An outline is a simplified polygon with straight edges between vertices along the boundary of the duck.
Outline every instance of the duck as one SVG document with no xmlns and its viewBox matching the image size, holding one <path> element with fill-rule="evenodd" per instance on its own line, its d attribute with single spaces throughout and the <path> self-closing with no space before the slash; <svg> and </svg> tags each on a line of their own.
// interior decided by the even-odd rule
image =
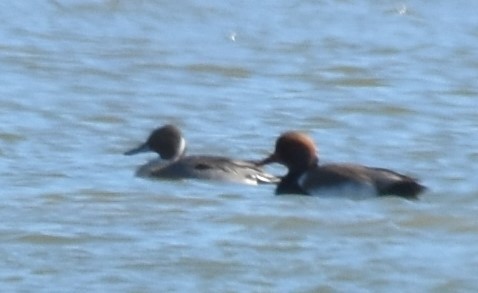
<svg viewBox="0 0 478 293">
<path fill-rule="evenodd" d="M 199 179 L 212 180 L 245 184 L 252 185 L 272 183 L 279 183 L 279 178 L 266 172 L 252 161 L 240 160 L 233 159 L 221 156 L 201 155 L 186 156 L 186 141 L 183 136 L 180 129 L 176 126 L 171 124 L 167 124 L 153 130 L 146 141 L 135 148 L 125 152 L 124 155 L 133 155 L 146 152 L 156 152 L 160 157 L 139 167 L 136 172 L 136 176 L 141 177 L 160 179 L 178 180 L 183 179 Z"/>
<path fill-rule="evenodd" d="M 266 158 L 257 162 L 258 167 L 273 163 L 283 164 L 288 170 L 286 175 L 282 177 L 276 188 L 276 194 L 288 194 L 334 196 L 349 196 L 353 198 L 362 198 L 384 196 L 397 196 L 409 199 L 417 199 L 419 194 L 427 188 L 413 178 L 385 168 L 370 167 L 357 164 L 347 163 L 319 164 L 318 150 L 312 138 L 306 134 L 296 131 L 289 131 L 280 135 L 276 140 L 274 152 Z"/>
</svg>

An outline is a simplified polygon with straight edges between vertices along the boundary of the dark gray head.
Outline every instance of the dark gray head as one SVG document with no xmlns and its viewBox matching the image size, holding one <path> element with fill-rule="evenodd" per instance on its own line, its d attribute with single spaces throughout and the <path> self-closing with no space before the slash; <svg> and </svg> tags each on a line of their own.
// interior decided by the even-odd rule
<svg viewBox="0 0 478 293">
<path fill-rule="evenodd" d="M 126 155 L 132 155 L 144 152 L 148 152 L 150 151 L 158 153 L 161 158 L 166 160 L 170 160 L 181 156 L 184 154 L 186 145 L 184 138 L 183 138 L 180 130 L 176 126 L 168 124 L 159 128 L 155 129 L 150 135 L 146 142 L 142 144 L 136 148 L 131 150 L 124 153 Z"/>
</svg>

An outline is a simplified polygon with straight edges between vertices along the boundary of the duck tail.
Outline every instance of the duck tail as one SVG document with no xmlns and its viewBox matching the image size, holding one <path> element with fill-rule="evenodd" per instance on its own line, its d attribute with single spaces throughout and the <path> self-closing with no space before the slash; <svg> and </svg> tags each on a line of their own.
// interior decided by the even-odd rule
<svg viewBox="0 0 478 293">
<path fill-rule="evenodd" d="M 257 183 L 260 184 L 275 184 L 279 183 L 281 179 L 278 177 L 271 174 L 265 173 L 258 173 L 260 174 L 256 174 Z"/>
<path fill-rule="evenodd" d="M 418 195 L 425 191 L 427 188 L 423 185 L 412 179 L 407 179 L 409 180 L 403 180 L 396 182 L 388 187 L 382 194 L 383 195 L 388 195 L 392 194 L 395 195 L 409 199 L 418 199 Z"/>
</svg>

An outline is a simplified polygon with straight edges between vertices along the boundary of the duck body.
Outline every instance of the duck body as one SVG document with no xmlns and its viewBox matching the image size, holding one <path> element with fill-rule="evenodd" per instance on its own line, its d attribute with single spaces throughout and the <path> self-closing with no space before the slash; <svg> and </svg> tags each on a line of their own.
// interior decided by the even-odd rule
<svg viewBox="0 0 478 293">
<path fill-rule="evenodd" d="M 279 163 L 284 165 L 288 168 L 288 172 L 281 180 L 276 189 L 276 194 L 295 194 L 329 196 L 343 196 L 361 198 L 394 195 L 414 200 L 426 188 L 413 178 L 385 168 L 370 167 L 356 164 L 332 164 L 320 165 L 315 144 L 309 137 L 304 134 L 296 132 L 287 132 L 279 137 L 276 143 L 275 152 L 257 165 L 262 165 L 272 163 Z"/>
<path fill-rule="evenodd" d="M 297 174 L 289 173 L 280 182 L 276 190 L 276 194 L 288 194 L 286 193 L 309 195 L 336 196 L 351 196 L 355 198 L 362 198 L 378 196 L 395 195 L 407 198 L 415 198 L 425 188 L 412 178 L 387 169 L 370 167 L 354 164 L 330 164 L 326 165 L 318 165 L 302 173 Z"/>
<path fill-rule="evenodd" d="M 280 180 L 276 177 L 263 171 L 262 168 L 251 162 L 243 160 L 237 160 L 221 156 L 197 155 L 189 156 L 185 155 L 186 144 L 179 129 L 172 125 L 166 125 L 153 131 L 147 141 L 138 147 L 125 153 L 125 155 L 131 155 L 143 152 L 153 151 L 159 154 L 159 158 L 151 161 L 139 167 L 135 174 L 138 176 L 159 179 L 177 180 L 186 179 L 200 179 L 239 183 L 253 185 L 263 183 L 276 183 Z"/>
</svg>

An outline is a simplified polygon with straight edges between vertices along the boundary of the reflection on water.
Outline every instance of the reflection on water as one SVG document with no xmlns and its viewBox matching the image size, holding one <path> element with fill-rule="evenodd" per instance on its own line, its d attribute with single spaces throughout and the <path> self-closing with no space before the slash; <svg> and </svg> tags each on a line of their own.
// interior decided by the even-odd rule
<svg viewBox="0 0 478 293">
<path fill-rule="evenodd" d="M 283 1 L 253 3 L 140 1 L 74 1 L 22 2 L 3 4 L 0 13 L 5 25 L 0 30 L 0 63 L 4 73 L 0 77 L 0 166 L 3 189 L 0 258 L 5 265 L 0 271 L 3 287 L 9 291 L 49 291 L 53 288 L 95 291 L 309 291 L 418 291 L 475 291 L 478 287 L 473 271 L 477 264 L 476 202 L 478 121 L 476 117 L 477 22 L 472 4 L 459 5 L 410 2 L 406 3 Z M 148 155 L 131 158 L 120 155 L 154 128 L 168 122 L 183 128 L 191 154 L 216 154 L 247 159 L 259 159 L 271 151 L 277 134 L 293 128 L 308 132 L 319 143 L 321 162 L 348 161 L 391 168 L 420 178 L 431 189 L 418 203 L 395 198 L 360 201 L 273 195 L 274 186 L 242 186 L 193 181 L 173 182 L 143 180 L 132 175 L 136 167 L 152 157 Z M 279 174 L 286 172 L 281 166 L 271 166 L 269 171 Z"/>
</svg>

